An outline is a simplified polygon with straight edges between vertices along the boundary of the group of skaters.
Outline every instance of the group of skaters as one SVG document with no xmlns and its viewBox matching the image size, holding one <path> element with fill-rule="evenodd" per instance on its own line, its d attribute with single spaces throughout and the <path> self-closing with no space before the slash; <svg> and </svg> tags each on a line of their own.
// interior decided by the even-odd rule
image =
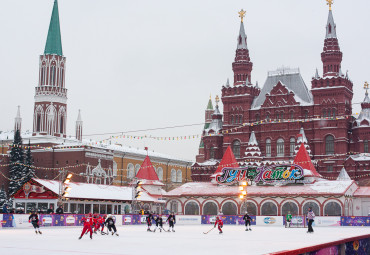
<svg viewBox="0 0 370 255">
<path fill-rule="evenodd" d="M 314 221 L 315 217 L 315 213 L 313 212 L 312 207 L 309 207 L 306 216 L 306 222 L 308 222 L 308 229 L 307 233 L 313 233 L 314 231 L 312 227 L 312 225 Z M 292 219 L 292 214 L 291 216 L 290 210 L 286 216 L 286 226 L 284 227 L 290 227 Z"/>
<path fill-rule="evenodd" d="M 153 215 L 150 213 L 146 216 L 147 230 L 149 232 L 156 232 L 156 231 L 158 228 L 161 233 L 163 229 L 164 232 L 175 232 L 174 227 L 174 226 L 176 223 L 176 218 L 173 212 L 167 218 L 166 223 L 167 221 L 169 225 L 169 229 L 167 230 L 166 231 L 163 227 L 163 220 L 161 215 Z M 153 221 L 155 222 L 155 226 L 154 230 L 151 230 L 152 222 Z"/>
<path fill-rule="evenodd" d="M 115 222 L 112 215 L 106 215 L 100 216 L 97 214 L 88 213 L 85 218 L 84 216 L 81 220 L 83 224 L 83 229 L 80 237 L 78 238 L 80 239 L 86 234 L 90 233 L 90 237 L 92 240 L 93 233 L 96 234 L 99 232 L 103 235 L 109 235 L 110 232 L 113 235 L 119 236 L 116 229 Z M 107 232 L 104 232 L 104 227 L 107 226 Z"/>
</svg>

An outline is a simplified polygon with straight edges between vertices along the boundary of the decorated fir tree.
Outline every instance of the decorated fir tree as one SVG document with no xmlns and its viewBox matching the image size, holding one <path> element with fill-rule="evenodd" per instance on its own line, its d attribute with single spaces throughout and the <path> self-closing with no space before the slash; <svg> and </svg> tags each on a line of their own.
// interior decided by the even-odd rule
<svg viewBox="0 0 370 255">
<path fill-rule="evenodd" d="M 27 182 L 32 178 L 34 177 L 35 172 L 33 166 L 33 160 L 32 156 L 31 149 L 30 141 L 29 141 L 26 153 L 25 160 L 25 166 L 23 169 L 23 176 L 24 178 L 22 182 L 22 185 Z"/>
<path fill-rule="evenodd" d="M 6 203 L 7 201 L 7 195 L 4 189 L 4 187 L 2 187 L 2 189 L 0 191 L 0 207 L 1 209 L 5 202 Z"/>
<path fill-rule="evenodd" d="M 24 153 L 22 144 L 22 140 L 19 129 L 17 130 L 14 135 L 14 139 L 11 150 L 10 155 L 9 176 L 10 180 L 9 187 L 9 195 L 13 195 L 22 185 L 23 184 L 23 180 L 24 166 L 23 167 L 24 161 Z"/>
</svg>

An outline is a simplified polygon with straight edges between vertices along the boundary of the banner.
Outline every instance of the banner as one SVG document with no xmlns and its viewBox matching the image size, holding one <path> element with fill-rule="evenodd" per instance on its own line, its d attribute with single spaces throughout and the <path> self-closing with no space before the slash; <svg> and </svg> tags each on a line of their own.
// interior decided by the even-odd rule
<svg viewBox="0 0 370 255">
<path fill-rule="evenodd" d="M 13 225 L 14 217 L 13 219 L 13 214 L 1 214 L 1 227 L 5 228 L 12 227 Z"/>
<path fill-rule="evenodd" d="M 341 226 L 341 218 L 340 216 L 336 217 L 327 216 L 325 217 L 316 216 L 313 223 L 313 226 L 319 227 L 334 226 Z"/>
<path fill-rule="evenodd" d="M 283 226 L 283 216 L 256 216 L 256 225 L 263 226 Z"/>
<path fill-rule="evenodd" d="M 65 217 L 65 215 L 63 214 L 54 214 L 53 217 L 53 226 L 66 226 Z"/>
<path fill-rule="evenodd" d="M 45 215 L 40 215 L 40 219 L 39 219 L 40 221 L 39 222 L 41 226 L 45 227 L 52 226 L 53 220 L 53 219 L 52 215 L 48 214 L 43 214 Z"/>
<path fill-rule="evenodd" d="M 347 242 L 345 245 L 345 254 L 348 255 L 355 255 L 370 254 L 370 238 L 365 238 L 367 239 L 362 239 L 353 241 L 351 242 Z"/>
<path fill-rule="evenodd" d="M 234 224 L 244 225 L 245 223 L 244 219 L 243 221 L 243 216 L 245 215 L 218 215 L 222 220 L 224 224 L 229 224 L 236 225 Z M 202 215 L 201 218 L 201 224 L 214 224 L 216 220 L 217 215 Z M 256 216 L 249 216 L 252 218 L 251 225 L 256 225 Z"/>
<path fill-rule="evenodd" d="M 342 216 L 341 219 L 341 225 L 344 226 L 370 226 L 370 217 L 364 216 Z"/>
<path fill-rule="evenodd" d="M 203 216 L 197 215 L 193 215 L 195 216 L 189 215 L 176 215 L 176 224 L 181 225 L 200 225 L 201 223 L 201 217 Z M 166 219 L 167 221 L 167 216 Z"/>
<path fill-rule="evenodd" d="M 29 215 L 27 214 L 14 214 L 12 215 L 13 220 L 13 224 L 11 225 L 10 226 L 18 228 L 31 228 L 33 224 L 29 223 Z M 11 217 L 9 214 L 9 222 L 11 221 Z"/>
</svg>

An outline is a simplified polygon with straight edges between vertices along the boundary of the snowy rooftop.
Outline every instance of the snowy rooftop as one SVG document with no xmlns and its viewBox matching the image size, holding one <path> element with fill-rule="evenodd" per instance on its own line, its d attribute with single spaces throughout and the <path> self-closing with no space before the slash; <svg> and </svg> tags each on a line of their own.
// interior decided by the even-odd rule
<svg viewBox="0 0 370 255">
<path fill-rule="evenodd" d="M 353 181 L 332 181 L 320 180 L 312 184 L 281 186 L 248 186 L 247 188 L 248 196 L 256 196 L 279 195 L 310 195 L 339 194 L 343 195 L 348 188 L 352 185 Z M 187 183 L 173 190 L 168 192 L 166 196 L 200 196 L 198 195 L 207 196 L 238 196 L 239 194 L 238 186 L 219 185 L 208 182 L 193 182 L 191 183 Z"/>
<path fill-rule="evenodd" d="M 69 192 L 69 198 L 82 199 L 107 200 L 129 201 L 132 200 L 132 187 L 127 187 L 108 185 L 92 184 L 84 183 L 70 182 L 68 186 L 72 188 Z M 44 186 L 48 189 L 57 194 L 59 193 L 59 181 L 48 180 L 38 179 L 33 179 L 37 182 Z M 139 200 L 139 201 L 154 202 L 162 202 L 146 194 L 148 193 L 143 192 Z"/>
<path fill-rule="evenodd" d="M 362 186 L 360 187 L 355 191 L 354 196 L 357 197 L 370 197 L 370 187 L 368 186 Z"/>
</svg>

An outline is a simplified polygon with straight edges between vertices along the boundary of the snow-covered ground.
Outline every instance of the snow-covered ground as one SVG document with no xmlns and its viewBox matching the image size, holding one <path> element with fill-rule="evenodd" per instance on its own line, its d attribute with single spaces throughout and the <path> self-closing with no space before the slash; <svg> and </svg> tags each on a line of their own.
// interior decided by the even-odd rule
<svg viewBox="0 0 370 255">
<path fill-rule="evenodd" d="M 307 234 L 304 228 L 287 229 L 283 227 L 276 227 L 254 226 L 252 231 L 245 232 L 243 226 L 233 225 L 224 225 L 224 234 L 220 235 L 216 229 L 205 235 L 203 232 L 208 230 L 213 226 L 209 225 L 181 226 L 177 225 L 175 233 L 161 232 L 147 232 L 145 226 L 128 226 L 118 227 L 119 237 L 95 234 L 92 241 L 86 234 L 80 241 L 78 238 L 82 229 L 77 227 L 69 228 L 41 228 L 43 235 L 36 235 L 32 229 L 0 229 L 0 254 L 11 255 L 15 254 L 40 255 L 93 254 L 115 255 L 162 254 L 174 254 L 178 255 L 201 254 L 221 255 L 230 254 L 261 254 L 304 247 L 364 234 L 370 234 L 370 227 L 317 227 L 314 234 Z"/>
</svg>

